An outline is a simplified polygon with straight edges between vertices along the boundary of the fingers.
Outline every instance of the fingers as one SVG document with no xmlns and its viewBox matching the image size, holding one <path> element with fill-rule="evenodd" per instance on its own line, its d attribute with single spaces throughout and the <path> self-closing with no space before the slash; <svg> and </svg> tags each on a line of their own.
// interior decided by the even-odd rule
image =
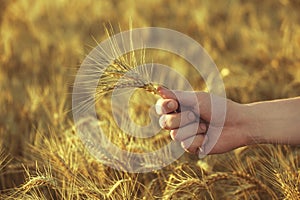
<svg viewBox="0 0 300 200">
<path fill-rule="evenodd" d="M 191 110 L 198 115 L 200 115 L 200 110 L 201 112 L 201 117 L 206 120 L 210 122 L 211 112 L 211 95 L 205 92 L 179 91 L 172 91 L 162 87 L 158 87 L 158 91 L 160 95 L 163 99 L 159 100 L 158 101 L 156 105 L 157 110 L 156 110 L 158 114 L 164 114 L 171 113 L 168 111 L 174 111 L 180 107 L 181 111 L 184 110 Z M 175 104 L 175 108 L 171 109 L 167 107 L 171 101 L 173 103 Z"/>
<path fill-rule="evenodd" d="M 207 126 L 205 123 L 201 123 L 195 122 L 196 123 L 192 123 L 178 129 L 175 129 L 170 131 L 170 135 L 172 139 L 180 142 L 185 140 L 196 135 L 203 134 L 205 134 L 207 130 Z"/>
<path fill-rule="evenodd" d="M 190 153 L 197 154 L 199 151 L 199 147 L 202 147 L 206 137 L 205 134 L 208 128 L 206 124 L 201 122 L 201 123 L 196 122 L 188 125 L 179 129 L 171 130 L 170 133 L 172 139 L 181 142 L 181 145 L 184 150 Z"/>
<path fill-rule="evenodd" d="M 166 114 L 174 112 L 178 109 L 178 104 L 176 100 L 172 99 L 159 99 L 156 104 L 155 106 L 157 114 L 162 115 L 162 114 Z"/>
<path fill-rule="evenodd" d="M 221 136 L 221 132 L 222 132 L 224 128 L 222 127 L 217 127 L 211 126 L 210 129 L 207 134 L 207 140 L 205 143 L 205 154 L 213 154 L 225 152 L 231 150 L 231 143 L 235 143 L 237 138 L 233 137 L 232 137 L 221 139 L 221 144 L 218 142 Z"/>
<path fill-rule="evenodd" d="M 213 98 L 210 94 L 203 92 L 172 91 L 162 87 L 158 87 L 158 91 L 160 95 L 163 99 L 158 100 L 156 104 L 156 110 L 157 114 L 161 115 L 159 122 L 160 126 L 165 129 L 171 130 L 170 133 L 172 139 L 181 142 L 181 146 L 188 152 L 196 154 L 201 154 L 205 155 L 211 151 L 214 145 L 210 145 L 206 149 L 206 144 L 208 141 L 208 137 L 206 134 L 208 129 L 207 124 L 202 122 L 201 119 L 203 119 L 211 125 L 211 102 L 213 99 L 214 106 L 218 108 L 223 105 L 221 100 L 224 100 L 221 98 Z M 180 107 L 181 112 L 174 112 Z"/>
<path fill-rule="evenodd" d="M 199 120 L 192 111 L 183 111 L 185 112 L 166 114 L 162 115 L 159 120 L 159 125 L 160 123 L 161 128 L 169 130 L 176 129 L 180 127 L 186 126 L 186 125 Z"/>
<path fill-rule="evenodd" d="M 199 151 L 199 147 L 201 147 L 204 142 L 205 144 L 205 135 L 201 134 L 202 135 L 196 135 L 192 137 L 188 138 L 187 139 L 182 141 L 181 144 L 182 148 L 186 151 L 193 154 L 197 154 Z"/>
<path fill-rule="evenodd" d="M 207 93 L 203 92 L 185 91 L 178 91 L 172 90 L 172 91 L 163 87 L 160 87 L 157 89 L 161 97 L 162 97 L 165 99 L 172 99 L 176 100 L 181 104 L 188 107 L 190 106 L 193 107 L 199 103 L 199 100 L 206 102 L 210 102 L 210 95 Z"/>
</svg>

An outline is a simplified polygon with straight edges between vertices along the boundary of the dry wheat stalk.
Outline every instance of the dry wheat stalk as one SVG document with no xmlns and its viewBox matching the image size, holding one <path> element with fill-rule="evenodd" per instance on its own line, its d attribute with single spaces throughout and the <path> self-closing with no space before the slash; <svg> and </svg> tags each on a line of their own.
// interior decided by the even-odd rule
<svg viewBox="0 0 300 200">
<path fill-rule="evenodd" d="M 223 172 L 218 172 L 220 173 L 216 173 L 212 174 L 209 176 L 205 178 L 205 183 L 207 186 L 211 186 L 212 185 L 216 182 L 223 180 L 227 180 L 232 178 L 231 177 L 229 173 Z"/>
<path fill-rule="evenodd" d="M 145 63 L 145 57 L 146 51 L 145 49 L 139 50 L 140 54 L 140 57 L 137 57 L 135 52 L 133 46 L 132 38 L 125 38 L 130 40 L 130 52 L 126 55 L 122 55 L 120 49 L 123 49 L 125 45 L 124 42 L 124 38 L 122 38 L 123 46 L 120 46 L 117 42 L 113 37 L 114 33 L 112 26 L 110 24 L 110 28 L 105 28 L 107 36 L 109 37 L 110 46 L 114 55 L 109 55 L 105 51 L 104 49 L 98 50 L 99 54 L 101 58 L 99 60 L 92 57 L 88 57 L 92 62 L 98 65 L 96 69 L 98 68 L 101 73 L 101 76 L 99 80 L 97 89 L 95 94 L 101 96 L 112 91 L 117 88 L 141 88 L 145 90 L 154 94 L 157 94 L 157 85 L 151 81 L 149 76 L 149 72 L 151 72 L 151 66 L 146 68 Z M 112 59 L 112 56 L 117 59 L 111 60 L 111 63 L 107 63 L 109 59 Z M 104 70 L 103 66 L 108 66 Z"/>
<path fill-rule="evenodd" d="M 138 71 L 139 70 L 133 70 L 135 66 L 128 64 L 128 62 L 124 59 L 116 59 L 108 66 L 107 70 L 105 70 L 101 76 L 98 84 L 97 93 L 99 95 L 105 94 L 113 91 L 114 89 L 119 88 L 141 88 L 147 91 L 152 93 L 157 94 L 157 88 L 154 83 L 151 82 L 141 75 Z"/>
<path fill-rule="evenodd" d="M 123 44 L 118 43 L 114 37 L 114 33 L 111 25 L 110 29 L 106 28 L 110 49 L 105 49 L 95 41 L 98 45 L 87 57 L 80 69 L 82 73 L 78 74 L 78 80 L 76 83 L 76 88 L 78 88 L 78 93 L 72 93 L 80 96 L 75 96 L 79 102 L 74 113 L 83 113 L 93 107 L 95 102 L 99 102 L 102 97 L 115 91 L 118 91 L 118 94 L 125 93 L 127 89 L 140 88 L 153 94 L 158 94 L 157 89 L 159 85 L 151 80 L 150 76 L 152 73 L 153 66 L 146 65 L 145 56 L 147 49 L 135 50 L 132 43 L 132 38 L 125 38 L 130 40 L 130 45 L 128 53 L 124 53 L 120 50 L 125 48 L 124 38 L 122 38 Z M 140 57 L 136 55 L 140 53 Z"/>
<path fill-rule="evenodd" d="M 34 188 L 45 186 L 48 186 L 52 188 L 56 188 L 56 185 L 54 179 L 52 177 L 38 176 L 36 177 L 31 177 L 20 189 L 22 192 L 26 193 L 30 190 Z"/>
<path fill-rule="evenodd" d="M 59 171 L 57 172 L 62 173 L 60 174 L 64 176 L 69 180 L 73 180 L 77 177 L 76 176 L 65 161 L 61 156 L 56 153 L 55 152 L 52 156 L 52 162 L 56 164 L 56 166 L 60 166 L 55 169 L 59 169 Z"/>
</svg>

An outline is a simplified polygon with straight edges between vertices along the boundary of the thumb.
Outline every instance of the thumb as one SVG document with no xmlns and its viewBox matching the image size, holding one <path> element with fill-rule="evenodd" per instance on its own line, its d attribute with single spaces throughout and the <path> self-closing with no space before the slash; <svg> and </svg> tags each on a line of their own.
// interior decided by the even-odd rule
<svg viewBox="0 0 300 200">
<path fill-rule="evenodd" d="M 173 99 L 178 101 L 184 106 L 188 106 L 193 107 L 196 105 L 198 105 L 200 101 L 207 106 L 210 104 L 210 96 L 209 94 L 204 92 L 186 91 L 170 90 L 164 87 L 160 86 L 157 90 L 161 97 L 165 99 Z M 197 106 L 199 107 L 201 105 Z"/>
<path fill-rule="evenodd" d="M 186 91 L 170 90 L 164 87 L 159 86 L 157 90 L 161 97 L 165 99 L 172 99 L 176 100 L 179 104 L 180 106 L 184 107 L 188 107 L 192 108 L 194 112 L 200 115 L 201 110 L 201 114 L 205 119 L 210 121 L 211 111 L 211 101 L 210 94 L 205 92 Z"/>
<path fill-rule="evenodd" d="M 157 90 L 161 97 L 165 99 L 173 99 L 178 101 L 181 100 L 184 105 L 187 106 L 194 106 L 197 102 L 197 95 L 193 92 L 182 91 L 170 90 L 164 87 L 160 86 Z"/>
</svg>

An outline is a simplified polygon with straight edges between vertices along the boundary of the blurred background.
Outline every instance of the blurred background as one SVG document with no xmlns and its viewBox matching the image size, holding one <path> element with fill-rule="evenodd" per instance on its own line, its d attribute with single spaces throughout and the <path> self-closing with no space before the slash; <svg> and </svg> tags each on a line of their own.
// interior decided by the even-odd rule
<svg viewBox="0 0 300 200">
<path fill-rule="evenodd" d="M 100 42 L 108 37 L 105 33 L 104 25 L 110 23 L 116 32 L 128 29 L 131 20 L 133 28 L 148 27 L 162 27 L 176 30 L 185 34 L 199 42 L 214 60 L 223 77 L 228 98 L 241 103 L 297 96 L 300 94 L 300 1 L 294 0 L 276 0 L 272 1 L 246 0 L 227 0 L 219 1 L 191 0 L 187 1 L 175 0 L 148 0 L 144 1 L 128 0 L 120 1 L 90 0 L 82 1 L 60 0 L 43 1 L 33 0 L 0 0 L 0 145 L 2 161 L 0 167 L 0 189 L 6 191 L 23 184 L 26 176 L 25 170 L 26 166 L 35 168 L 35 163 L 39 156 L 32 156 L 32 148 L 40 149 L 45 147 L 45 137 L 49 140 L 53 148 L 52 136 L 59 142 L 61 137 L 66 139 L 75 137 L 72 131 L 71 98 L 72 86 L 77 69 L 92 47 L 97 45 L 96 41 Z M 64 148 L 57 147 L 62 153 Z M 180 64 L 172 63 L 180 68 Z"/>
</svg>

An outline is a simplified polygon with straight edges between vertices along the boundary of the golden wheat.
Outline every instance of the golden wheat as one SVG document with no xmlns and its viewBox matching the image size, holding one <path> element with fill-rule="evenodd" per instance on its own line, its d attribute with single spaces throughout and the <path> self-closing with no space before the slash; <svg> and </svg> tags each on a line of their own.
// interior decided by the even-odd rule
<svg viewBox="0 0 300 200">
<path fill-rule="evenodd" d="M 300 184 L 299 180 L 299 147 L 270 145 L 250 146 L 222 155 L 209 156 L 200 161 L 191 155 L 185 154 L 179 160 L 160 170 L 143 174 L 132 174 L 118 171 L 106 165 L 112 162 L 113 156 L 97 147 L 96 137 L 90 138 L 86 144 L 82 144 L 76 133 L 72 119 L 70 95 L 75 72 L 69 69 L 81 63 L 86 54 L 84 46 L 100 41 L 108 37 L 107 32 L 119 29 L 115 27 L 106 31 L 101 26 L 102 21 L 110 20 L 113 27 L 119 23 L 127 27 L 129 17 L 134 18 L 135 27 L 161 26 L 182 32 L 190 36 L 200 43 L 214 59 L 220 71 L 227 71 L 227 75 L 223 77 L 228 97 L 242 103 L 278 98 L 299 96 L 300 70 L 299 15 L 300 3 L 294 0 L 262 1 L 173 1 L 146 1 L 141 4 L 127 0 L 123 1 L 80 1 L 60 0 L 44 1 L 2 0 L 0 4 L 0 88 L 1 94 L 0 105 L 0 199 L 172 199 L 299 199 Z M 108 138 L 122 149 L 137 152 L 154 151 L 170 141 L 167 131 L 147 140 L 129 138 L 113 123 L 109 101 L 101 97 L 108 97 L 112 90 L 124 87 L 142 87 L 141 94 L 132 99 L 131 119 L 141 125 L 149 122 L 147 110 L 155 103 L 157 96 L 142 91 L 147 90 L 155 94 L 157 85 L 148 80 L 147 75 L 150 71 L 138 71 L 137 66 L 146 63 L 145 59 L 170 66 L 189 79 L 195 89 L 206 89 L 204 84 L 186 62 L 165 52 L 160 52 L 146 59 L 144 51 L 139 52 L 133 51 L 110 62 L 98 83 L 97 94 L 103 103 L 97 108 L 103 117 L 101 123 Z M 98 160 L 85 149 L 84 145 L 96 148 L 99 153 Z M 119 157 L 121 166 L 126 162 Z M 93 129 L 94 123 L 86 126 Z M 98 36 L 94 41 L 91 35 Z"/>
</svg>

